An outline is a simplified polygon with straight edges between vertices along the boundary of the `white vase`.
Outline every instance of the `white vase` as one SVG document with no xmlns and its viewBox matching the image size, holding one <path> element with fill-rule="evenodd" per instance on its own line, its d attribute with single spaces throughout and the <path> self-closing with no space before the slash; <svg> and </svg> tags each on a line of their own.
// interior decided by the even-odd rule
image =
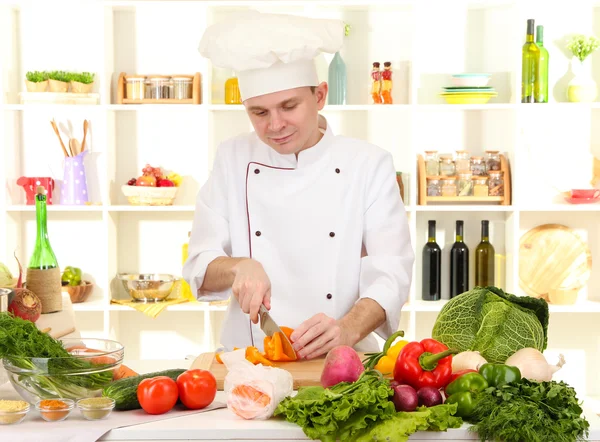
<svg viewBox="0 0 600 442">
<path fill-rule="evenodd" d="M 597 85 L 592 76 L 587 61 L 581 62 L 577 57 L 573 57 L 571 61 L 571 67 L 575 77 L 568 83 L 567 93 L 569 102 L 591 102 L 596 99 L 598 92 Z"/>
</svg>

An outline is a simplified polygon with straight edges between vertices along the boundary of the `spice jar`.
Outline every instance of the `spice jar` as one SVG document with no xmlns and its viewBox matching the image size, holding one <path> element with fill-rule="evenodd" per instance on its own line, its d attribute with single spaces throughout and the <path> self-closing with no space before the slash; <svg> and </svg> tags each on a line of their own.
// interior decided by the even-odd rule
<svg viewBox="0 0 600 442">
<path fill-rule="evenodd" d="M 440 155 L 440 176 L 454 176 L 456 172 L 455 165 L 451 155 L 443 154 L 445 155 Z"/>
<path fill-rule="evenodd" d="M 455 168 L 457 173 L 464 171 L 470 171 L 470 157 L 469 152 L 464 150 L 459 150 L 461 151 L 456 151 Z"/>
<path fill-rule="evenodd" d="M 485 176 L 486 174 L 486 165 L 482 156 L 475 156 L 473 157 L 472 157 L 470 162 L 472 175 L 475 176 Z"/>
<path fill-rule="evenodd" d="M 458 175 L 457 190 L 458 196 L 472 196 L 473 192 L 472 173 L 470 172 L 460 172 Z"/>
<path fill-rule="evenodd" d="M 50 399 L 48 400 L 41 400 L 36 403 L 36 408 L 44 420 L 50 422 L 65 420 L 71 412 L 74 406 L 74 401 L 70 399 Z"/>
<path fill-rule="evenodd" d="M 488 180 L 487 176 L 478 176 L 472 178 L 473 186 L 473 195 L 476 197 L 488 197 Z"/>
<path fill-rule="evenodd" d="M 441 184 L 440 177 L 436 176 L 434 177 L 428 177 L 426 178 L 427 182 L 427 196 L 441 196 Z"/>
<path fill-rule="evenodd" d="M 192 98 L 192 79 L 188 77 L 172 77 L 172 83 L 173 89 L 172 98 L 180 100 Z"/>
<path fill-rule="evenodd" d="M 85 419 L 90 420 L 100 420 L 109 416 L 115 405 L 114 399 L 103 397 L 92 397 L 90 398 L 80 399 L 77 403 L 77 405 Z"/>
<path fill-rule="evenodd" d="M 126 99 L 145 99 L 145 86 L 146 78 L 143 76 L 132 76 L 126 78 Z"/>
<path fill-rule="evenodd" d="M 489 171 L 489 181 L 488 185 L 489 189 L 488 196 L 504 196 L 504 186 L 503 171 Z"/>
<path fill-rule="evenodd" d="M 442 196 L 445 197 L 453 197 L 457 195 L 457 192 L 456 177 L 451 176 L 453 177 L 443 177 L 441 180 L 442 184 L 441 185 Z"/>
<path fill-rule="evenodd" d="M 488 150 L 487 152 L 486 150 L 486 170 L 489 174 L 490 171 L 499 171 L 501 168 L 499 151 L 492 151 Z"/>
<path fill-rule="evenodd" d="M 440 164 L 438 156 L 437 151 L 425 151 L 425 158 L 426 176 L 436 176 L 440 175 Z"/>
<path fill-rule="evenodd" d="M 165 76 L 155 76 L 150 78 L 149 79 L 150 86 L 149 89 L 149 97 L 147 93 L 147 98 L 156 99 L 166 99 L 170 98 L 170 81 L 169 77 Z"/>
</svg>

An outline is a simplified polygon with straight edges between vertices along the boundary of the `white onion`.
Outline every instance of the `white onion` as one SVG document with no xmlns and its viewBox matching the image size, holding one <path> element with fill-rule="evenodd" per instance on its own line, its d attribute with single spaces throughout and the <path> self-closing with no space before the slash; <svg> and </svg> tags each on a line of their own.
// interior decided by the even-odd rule
<svg viewBox="0 0 600 442">
<path fill-rule="evenodd" d="M 478 370 L 480 366 L 486 363 L 486 359 L 482 357 L 478 351 L 464 351 L 452 357 L 452 373 L 467 369 L 471 369 Z"/>
<path fill-rule="evenodd" d="M 550 365 L 540 351 L 534 348 L 524 348 L 517 351 L 505 361 L 506 365 L 518 367 L 522 377 L 534 381 L 542 382 L 545 381 L 551 381 L 554 373 L 560 369 L 565 363 L 564 355 L 560 354 L 558 363 L 555 365 Z"/>
</svg>

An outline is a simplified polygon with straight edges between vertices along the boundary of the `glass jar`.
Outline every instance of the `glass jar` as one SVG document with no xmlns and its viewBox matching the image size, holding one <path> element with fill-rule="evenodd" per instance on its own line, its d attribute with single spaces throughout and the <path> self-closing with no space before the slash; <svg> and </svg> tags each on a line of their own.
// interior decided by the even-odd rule
<svg viewBox="0 0 600 442">
<path fill-rule="evenodd" d="M 442 195 L 441 188 L 440 177 L 436 176 L 434 177 L 427 177 L 427 196 L 440 196 Z"/>
<path fill-rule="evenodd" d="M 442 197 L 455 197 L 457 194 L 456 177 L 451 176 L 441 178 L 442 183 L 441 185 Z"/>
<path fill-rule="evenodd" d="M 145 98 L 145 82 L 146 78 L 143 76 L 132 76 L 126 78 L 126 99 L 133 99 L 137 100 Z"/>
<path fill-rule="evenodd" d="M 457 173 L 463 171 L 469 171 L 470 169 L 470 157 L 469 152 L 464 150 L 459 150 L 461 151 L 456 151 L 455 168 L 457 172 Z"/>
<path fill-rule="evenodd" d="M 488 197 L 488 176 L 478 176 L 472 178 L 473 186 L 473 196 L 478 197 Z"/>
<path fill-rule="evenodd" d="M 488 185 L 489 189 L 488 194 L 490 196 L 504 196 L 504 186 L 503 171 L 489 171 L 489 180 Z"/>
<path fill-rule="evenodd" d="M 473 192 L 472 173 L 470 172 L 459 172 L 458 176 L 457 189 L 458 196 L 472 196 Z"/>
<path fill-rule="evenodd" d="M 487 152 L 486 150 L 486 170 L 489 174 L 490 171 L 499 171 L 501 168 L 499 151 L 492 151 L 488 150 Z"/>
<path fill-rule="evenodd" d="M 455 165 L 451 155 L 444 154 L 446 155 L 440 155 L 440 176 L 454 176 L 456 172 Z"/>
<path fill-rule="evenodd" d="M 485 176 L 486 174 L 486 165 L 482 156 L 475 156 L 471 158 L 471 171 L 473 176 Z"/>
<path fill-rule="evenodd" d="M 149 97 L 147 93 L 147 98 L 156 99 L 166 99 L 171 98 L 170 93 L 170 78 L 166 76 L 155 76 L 150 78 L 149 79 L 150 86 L 149 89 Z"/>
<path fill-rule="evenodd" d="M 180 100 L 192 98 L 192 79 L 188 77 L 172 77 L 172 84 L 173 92 L 170 97 L 172 98 Z"/>
<path fill-rule="evenodd" d="M 437 151 L 425 151 L 425 158 L 426 176 L 436 176 L 440 175 L 440 164 L 438 156 Z"/>
</svg>

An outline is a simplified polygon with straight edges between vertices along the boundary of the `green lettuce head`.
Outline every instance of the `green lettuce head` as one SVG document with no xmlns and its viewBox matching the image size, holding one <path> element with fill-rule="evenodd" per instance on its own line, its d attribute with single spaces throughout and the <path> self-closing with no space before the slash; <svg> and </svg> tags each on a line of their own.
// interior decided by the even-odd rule
<svg viewBox="0 0 600 442">
<path fill-rule="evenodd" d="M 547 332 L 549 317 L 548 305 L 545 300 L 526 296 L 521 297 L 506 293 L 495 287 L 476 287 L 471 290 L 451 299 L 441 310 L 436 320 L 432 333 L 433 338 L 458 351 L 478 351 L 489 363 L 504 363 L 508 357 L 521 348 L 535 348 L 542 352 L 547 348 Z"/>
</svg>

